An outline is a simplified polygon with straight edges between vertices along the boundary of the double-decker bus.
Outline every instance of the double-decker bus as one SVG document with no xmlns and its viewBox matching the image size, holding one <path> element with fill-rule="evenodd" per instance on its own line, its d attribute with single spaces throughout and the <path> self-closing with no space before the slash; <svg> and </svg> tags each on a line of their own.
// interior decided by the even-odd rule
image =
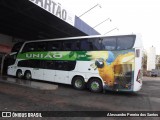
<svg viewBox="0 0 160 120">
<path fill-rule="evenodd" d="M 141 39 L 140 35 L 134 34 L 129 35 L 105 36 L 97 35 L 99 36 L 91 36 L 73 37 L 52 39 L 27 41 L 23 43 L 19 50 L 16 49 L 16 58 L 14 64 L 8 66 L 8 75 L 16 76 L 18 78 L 24 78 L 28 80 L 33 79 L 41 80 L 72 85 L 75 88 L 81 90 L 87 88 L 93 92 L 101 92 L 102 90 L 125 91 L 138 91 L 142 88 L 141 72 L 142 50 L 142 46 Z"/>
</svg>

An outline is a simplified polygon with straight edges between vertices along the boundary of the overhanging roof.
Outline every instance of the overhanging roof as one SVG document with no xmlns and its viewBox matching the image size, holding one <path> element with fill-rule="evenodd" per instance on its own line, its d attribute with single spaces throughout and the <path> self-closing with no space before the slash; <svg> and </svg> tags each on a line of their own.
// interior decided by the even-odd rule
<svg viewBox="0 0 160 120">
<path fill-rule="evenodd" d="M 83 24 L 84 25 L 79 25 L 79 23 L 84 23 L 78 18 L 76 18 L 76 26 L 73 26 L 67 23 L 55 16 L 45 10 L 34 4 L 28 0 L 0 0 L 0 33 L 1 33 L 9 35 L 16 37 L 30 40 L 31 39 L 37 39 L 56 38 L 63 37 L 80 36 L 89 35 L 85 30 L 84 32 L 82 28 L 87 26 Z M 92 33 L 97 34 L 99 34 L 93 30 L 94 32 Z M 87 27 L 90 28 L 90 32 L 92 28 L 88 26 Z"/>
</svg>

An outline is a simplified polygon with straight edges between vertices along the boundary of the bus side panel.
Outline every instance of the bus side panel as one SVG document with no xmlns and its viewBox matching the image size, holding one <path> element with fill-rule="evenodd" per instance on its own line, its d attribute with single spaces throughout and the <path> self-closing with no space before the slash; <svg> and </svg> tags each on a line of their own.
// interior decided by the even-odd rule
<svg viewBox="0 0 160 120">
<path fill-rule="evenodd" d="M 93 63 L 89 65 L 97 72 L 94 73 L 97 73 L 98 71 L 99 78 L 102 78 L 102 82 L 105 84 L 104 88 L 108 90 L 119 91 L 133 91 L 134 73 L 134 68 L 135 60 L 134 62 L 135 56 L 135 49 L 126 49 L 128 50 L 112 51 L 96 51 L 88 52 L 88 56 L 89 54 L 93 60 L 92 59 Z"/>
<path fill-rule="evenodd" d="M 95 61 L 93 60 L 89 61 L 77 61 L 76 64 L 75 69 L 71 72 L 68 73 L 71 75 L 68 75 L 72 77 L 70 78 L 71 80 L 74 76 L 79 75 L 77 76 L 82 76 L 87 84 L 87 81 L 88 83 L 89 78 L 93 77 L 97 77 L 100 78 L 99 73 L 98 75 L 98 71 L 95 65 Z"/>
<path fill-rule="evenodd" d="M 139 91 L 141 89 L 142 85 L 142 78 L 141 74 L 142 64 L 142 48 L 135 48 L 136 57 L 135 58 L 135 64 L 136 62 L 135 66 L 134 81 L 134 86 L 133 91 Z"/>
</svg>

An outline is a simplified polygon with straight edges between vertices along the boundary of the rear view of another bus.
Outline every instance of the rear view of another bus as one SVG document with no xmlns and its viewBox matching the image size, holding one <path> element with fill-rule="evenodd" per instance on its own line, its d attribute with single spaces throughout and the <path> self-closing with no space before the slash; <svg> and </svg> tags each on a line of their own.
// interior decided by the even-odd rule
<svg viewBox="0 0 160 120">
<path fill-rule="evenodd" d="M 15 63 L 16 57 L 20 49 L 23 44 L 23 42 L 19 42 L 15 44 L 14 43 L 13 49 L 12 47 L 11 53 L 6 55 L 3 63 L 3 73 L 4 75 L 7 74 L 8 66 L 13 65 Z"/>
</svg>

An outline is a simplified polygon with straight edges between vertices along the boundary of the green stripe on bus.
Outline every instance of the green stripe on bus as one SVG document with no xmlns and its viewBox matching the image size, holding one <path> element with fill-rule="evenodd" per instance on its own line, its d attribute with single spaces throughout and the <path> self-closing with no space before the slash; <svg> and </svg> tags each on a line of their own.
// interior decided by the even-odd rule
<svg viewBox="0 0 160 120">
<path fill-rule="evenodd" d="M 20 59 L 29 59 L 44 60 L 79 60 L 86 61 L 91 60 L 91 55 L 87 55 L 86 53 L 88 52 L 85 51 L 65 51 L 61 52 L 32 52 L 22 53 L 18 54 L 17 58 Z"/>
</svg>

